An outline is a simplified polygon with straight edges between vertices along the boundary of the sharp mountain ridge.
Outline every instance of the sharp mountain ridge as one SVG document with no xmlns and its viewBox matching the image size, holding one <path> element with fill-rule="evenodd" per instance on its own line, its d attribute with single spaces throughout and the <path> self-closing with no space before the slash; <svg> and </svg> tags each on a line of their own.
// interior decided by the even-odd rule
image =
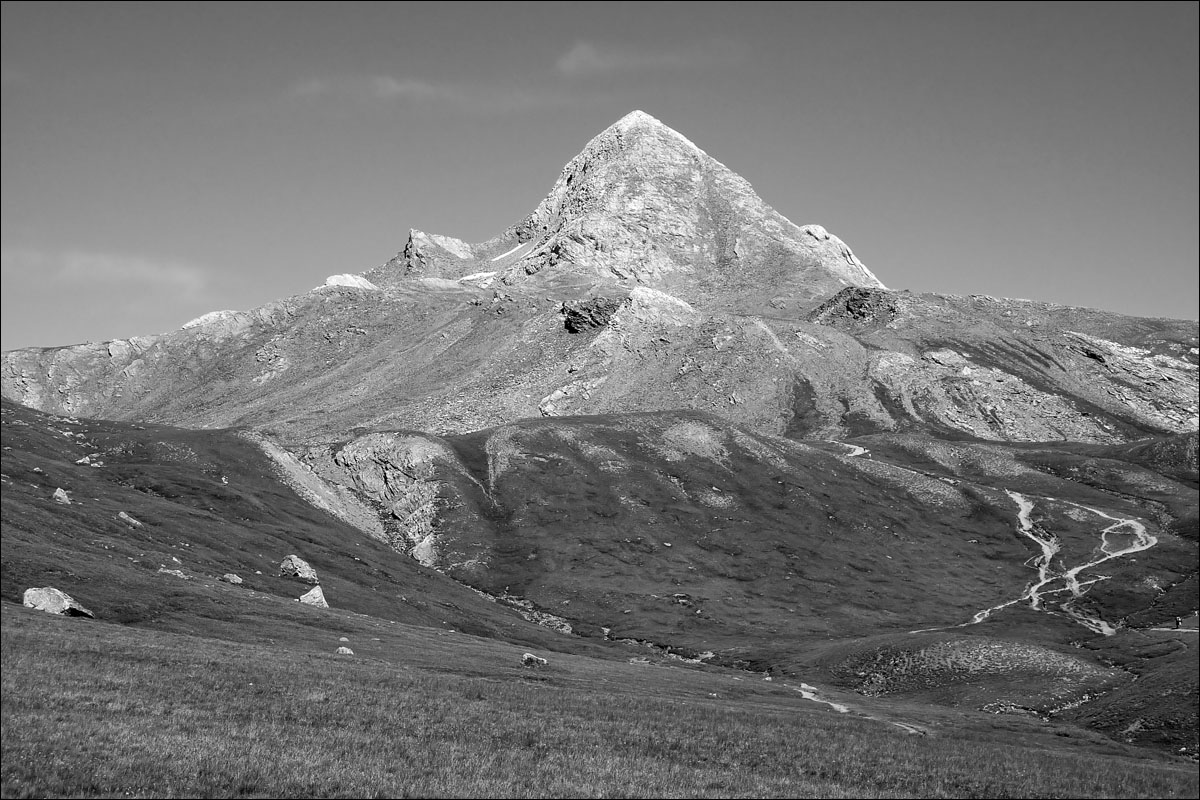
<svg viewBox="0 0 1200 800">
<path fill-rule="evenodd" d="M 243 312 L 212 312 L 168 334 L 59 348 L 5 352 L 0 374 L 3 396 L 45 411 L 203 427 L 266 426 L 289 439 L 336 440 L 345 430 L 403 428 L 462 433 L 530 417 L 677 409 L 717 413 L 764 433 L 829 438 L 930 425 L 942 434 L 1003 441 L 1065 440 L 1111 442 L 1196 430 L 1197 325 L 1194 321 L 1152 320 L 1033 302 L 888 291 L 842 242 L 817 225 L 796 226 L 761 201 L 747 182 L 652 116 L 634 111 L 597 136 L 566 166 L 549 194 L 525 220 L 482 245 L 415 231 L 398 257 L 362 275 L 338 275 L 308 293 Z"/>
</svg>

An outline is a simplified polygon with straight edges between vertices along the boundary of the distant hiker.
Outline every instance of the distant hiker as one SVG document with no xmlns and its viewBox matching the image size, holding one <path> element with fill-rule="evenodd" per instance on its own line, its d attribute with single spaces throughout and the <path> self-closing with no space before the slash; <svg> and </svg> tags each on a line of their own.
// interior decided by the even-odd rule
<svg viewBox="0 0 1200 800">
<path fill-rule="evenodd" d="M 1176 616 L 1175 619 L 1175 626 L 1174 624 L 1175 629 L 1180 629 L 1181 627 L 1182 619 L 1180 616 Z"/>
</svg>

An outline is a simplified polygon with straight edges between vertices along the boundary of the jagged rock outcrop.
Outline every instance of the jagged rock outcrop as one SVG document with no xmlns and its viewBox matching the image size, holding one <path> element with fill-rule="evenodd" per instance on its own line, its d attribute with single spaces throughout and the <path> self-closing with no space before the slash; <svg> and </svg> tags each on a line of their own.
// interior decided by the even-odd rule
<svg viewBox="0 0 1200 800">
<path fill-rule="evenodd" d="M 396 550 L 409 554 L 423 565 L 470 571 L 479 567 L 477 552 L 469 552 L 460 541 L 447 548 L 439 531 L 439 512 L 446 503 L 463 494 L 477 496 L 486 491 L 483 485 L 462 462 L 451 445 L 440 438 L 406 432 L 370 433 L 343 445 L 332 448 L 312 448 L 304 460 L 315 476 L 330 483 L 346 486 L 375 505 L 383 514 L 384 539 Z M 468 510 L 464 520 L 480 521 L 481 512 Z"/>
<path fill-rule="evenodd" d="M 301 461 L 292 453 L 264 434 L 252 431 L 242 431 L 239 435 L 255 444 L 275 465 L 278 478 L 311 504 L 339 518 L 375 539 L 385 540 L 387 535 L 376 513 L 364 503 L 340 480 L 326 481 L 314 473 L 311 465 Z"/>
<path fill-rule="evenodd" d="M 596 297 L 582 300 L 563 302 L 564 328 L 571 333 L 580 333 L 605 327 L 622 304 L 622 300 L 616 298 Z"/>
<path fill-rule="evenodd" d="M 22 600 L 23 606 L 50 613 L 71 616 L 79 616 L 94 618 L 94 614 L 76 601 L 68 594 L 53 587 L 41 587 L 25 589 Z"/>
<path fill-rule="evenodd" d="M 876 289 L 865 287 L 849 287 L 842 290 L 816 308 L 810 315 L 810 319 L 825 324 L 836 324 L 836 321 L 846 320 L 858 323 L 872 323 L 887 324 L 894 319 L 898 309 L 895 293 L 882 289 Z"/>
<path fill-rule="evenodd" d="M 315 569 L 299 556 L 293 554 L 285 557 L 280 565 L 279 573 L 280 577 L 288 577 L 295 578 L 308 583 L 317 584 L 319 580 Z"/>
</svg>

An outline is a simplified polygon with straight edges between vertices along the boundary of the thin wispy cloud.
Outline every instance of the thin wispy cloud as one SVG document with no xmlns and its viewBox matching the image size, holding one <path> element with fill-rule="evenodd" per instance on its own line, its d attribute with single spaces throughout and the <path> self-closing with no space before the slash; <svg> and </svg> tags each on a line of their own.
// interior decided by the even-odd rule
<svg viewBox="0 0 1200 800">
<path fill-rule="evenodd" d="M 342 97 L 375 104 L 386 103 L 405 103 L 444 107 L 473 112 L 494 112 L 528 110 L 532 108 L 565 105 L 577 101 L 573 95 L 550 89 L 543 90 L 533 87 L 492 86 L 433 82 L 415 78 L 384 75 L 361 75 L 310 79 L 294 85 L 288 94 L 296 98 Z"/>
<path fill-rule="evenodd" d="M 310 79 L 295 85 L 290 93 L 297 97 L 340 96 L 355 97 L 364 100 L 404 100 L 462 102 L 463 98 L 461 91 L 451 85 L 440 85 L 417 79 L 395 77 L 383 75 Z"/>
<path fill-rule="evenodd" d="M 556 60 L 555 69 L 561 75 L 568 78 L 582 78 L 650 71 L 672 71 L 696 69 L 732 64 L 742 57 L 742 48 L 736 43 L 729 40 L 715 40 L 683 46 L 648 49 L 578 40 Z"/>
<path fill-rule="evenodd" d="M 160 260 L 138 256 L 74 250 L 51 251 L 28 248 L 6 248 L 0 251 L 0 269 L 6 281 L 14 279 L 36 280 L 45 284 L 118 288 L 144 292 L 169 292 L 181 299 L 199 298 L 207 291 L 209 284 L 207 271 L 195 265 L 169 260 Z"/>
</svg>

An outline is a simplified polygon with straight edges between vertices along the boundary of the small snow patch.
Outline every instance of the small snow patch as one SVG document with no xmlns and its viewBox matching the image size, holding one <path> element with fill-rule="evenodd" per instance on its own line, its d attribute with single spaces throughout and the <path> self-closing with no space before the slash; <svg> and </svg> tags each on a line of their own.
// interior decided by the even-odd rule
<svg viewBox="0 0 1200 800">
<path fill-rule="evenodd" d="M 519 243 L 510 250 L 489 260 L 493 262 L 498 261 L 514 253 L 525 245 L 521 243 Z"/>
<path fill-rule="evenodd" d="M 220 310 L 204 314 L 182 325 L 180 329 L 186 329 L 206 325 L 210 323 L 222 320 L 238 313 L 232 310 Z"/>
<path fill-rule="evenodd" d="M 476 285 L 480 288 L 485 288 L 491 285 L 497 273 L 494 271 L 484 271 L 469 274 L 457 279 L 457 283 L 461 284 L 468 283 Z"/>
<path fill-rule="evenodd" d="M 347 274 L 338 274 L 327 277 L 323 285 L 315 288 L 319 289 L 332 286 L 341 286 L 371 290 L 378 290 L 379 288 L 375 284 L 359 275 Z"/>
</svg>

